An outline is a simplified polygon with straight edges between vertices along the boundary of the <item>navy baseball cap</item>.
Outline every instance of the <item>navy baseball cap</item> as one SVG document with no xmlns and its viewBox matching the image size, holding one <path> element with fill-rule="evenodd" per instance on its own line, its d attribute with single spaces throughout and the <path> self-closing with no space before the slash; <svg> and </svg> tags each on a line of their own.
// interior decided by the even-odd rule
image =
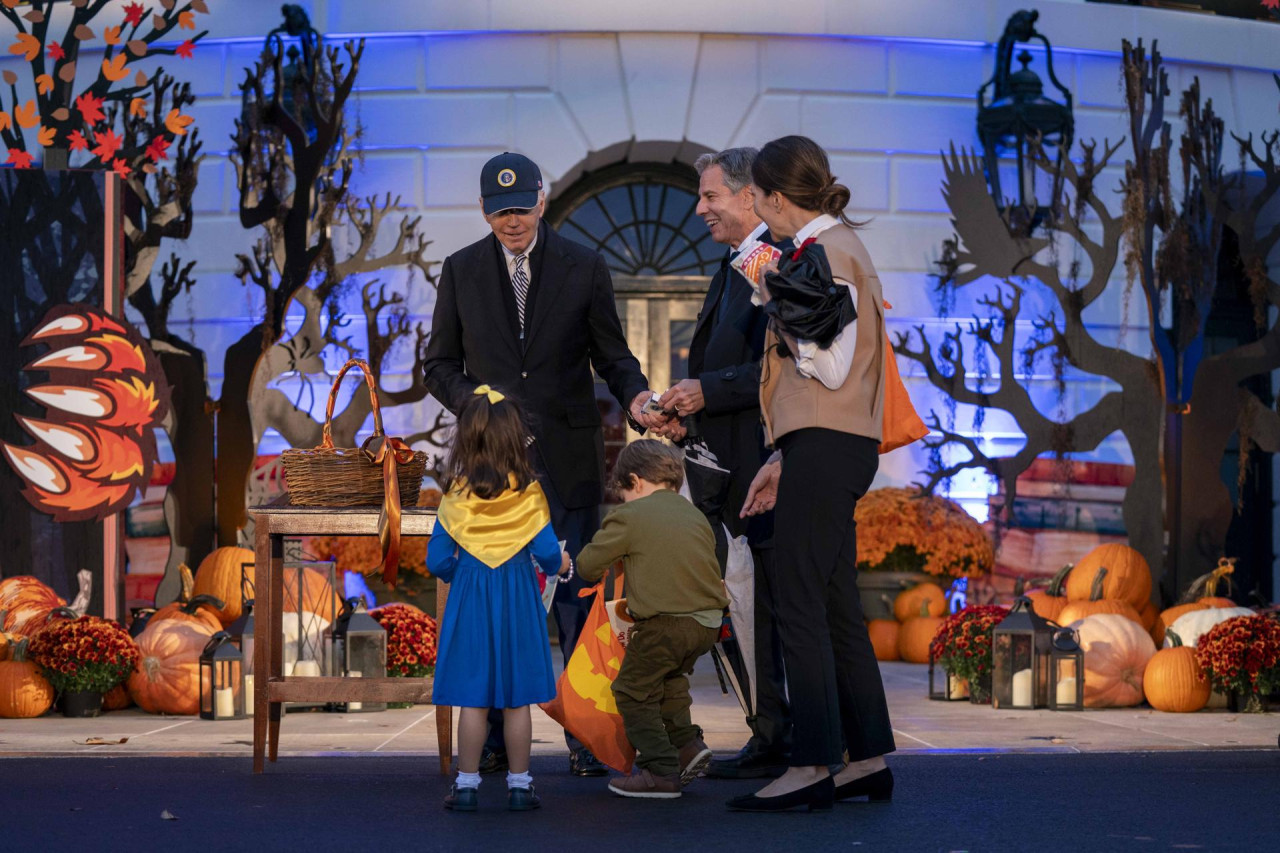
<svg viewBox="0 0 1280 853">
<path fill-rule="evenodd" d="M 484 214 L 489 215 L 509 208 L 532 208 L 537 205 L 539 193 L 542 189 L 541 173 L 534 161 L 520 154 L 505 152 L 490 159 L 484 166 L 481 173 L 481 193 Z"/>
</svg>

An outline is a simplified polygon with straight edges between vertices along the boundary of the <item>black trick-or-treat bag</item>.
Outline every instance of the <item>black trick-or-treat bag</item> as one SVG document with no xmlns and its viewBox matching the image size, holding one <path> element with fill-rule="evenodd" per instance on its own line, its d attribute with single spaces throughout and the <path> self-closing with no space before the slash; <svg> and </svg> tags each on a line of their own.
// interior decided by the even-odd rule
<svg viewBox="0 0 1280 853">
<path fill-rule="evenodd" d="M 798 251 L 780 258 L 778 271 L 765 275 L 764 284 L 769 289 L 771 301 L 764 306 L 765 313 L 774 320 L 777 327 L 793 337 L 813 341 L 822 349 L 827 349 L 840 331 L 858 316 L 848 287 L 835 283 L 824 249 L 821 245 L 806 242 Z"/>
</svg>

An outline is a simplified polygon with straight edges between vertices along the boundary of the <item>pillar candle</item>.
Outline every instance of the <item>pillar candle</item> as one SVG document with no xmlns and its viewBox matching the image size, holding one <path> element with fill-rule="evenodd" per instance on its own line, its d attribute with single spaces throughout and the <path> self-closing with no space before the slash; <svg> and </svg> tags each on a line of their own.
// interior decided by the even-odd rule
<svg viewBox="0 0 1280 853">
<path fill-rule="evenodd" d="M 948 677 L 949 691 L 949 699 L 956 700 L 969 697 L 969 686 L 967 680 L 950 676 Z"/>
<path fill-rule="evenodd" d="M 1059 705 L 1073 705 L 1077 700 L 1077 683 L 1075 677 L 1065 677 L 1058 681 L 1056 689 L 1056 700 Z"/>
<path fill-rule="evenodd" d="M 244 679 L 245 683 L 245 698 L 246 714 L 253 717 L 255 700 L 254 691 L 254 678 L 253 674 L 247 674 Z"/>
<path fill-rule="evenodd" d="M 362 702 L 348 702 L 347 707 L 348 711 L 357 711 L 362 710 Z M 353 670 L 347 673 L 347 677 L 354 678 L 362 678 L 362 672 Z"/>
<path fill-rule="evenodd" d="M 300 660 L 295 663 L 291 676 L 298 677 L 314 677 L 320 675 L 319 665 L 317 661 L 311 660 Z"/>
<path fill-rule="evenodd" d="M 228 687 L 215 689 L 215 715 L 219 718 L 229 718 L 234 716 L 234 704 L 232 688 Z"/>
<path fill-rule="evenodd" d="M 1014 673 L 1012 679 L 1012 706 L 1027 707 L 1032 706 L 1032 673 L 1029 668 L 1020 670 Z"/>
</svg>

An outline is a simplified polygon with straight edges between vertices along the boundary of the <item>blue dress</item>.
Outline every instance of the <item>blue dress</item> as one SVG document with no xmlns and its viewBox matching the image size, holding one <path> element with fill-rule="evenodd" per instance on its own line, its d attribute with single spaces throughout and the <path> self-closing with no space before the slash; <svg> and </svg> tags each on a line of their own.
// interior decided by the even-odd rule
<svg viewBox="0 0 1280 853">
<path fill-rule="evenodd" d="M 513 708 L 550 701 L 555 696 L 556 687 L 547 631 L 547 615 L 541 599 L 535 565 L 549 576 L 559 572 L 561 554 L 557 538 L 550 524 L 545 525 L 519 553 L 493 569 L 459 546 L 442 525 L 437 524 L 428 544 L 426 564 L 430 573 L 451 585 L 440 630 L 433 693 L 433 704 L 458 707 Z"/>
</svg>

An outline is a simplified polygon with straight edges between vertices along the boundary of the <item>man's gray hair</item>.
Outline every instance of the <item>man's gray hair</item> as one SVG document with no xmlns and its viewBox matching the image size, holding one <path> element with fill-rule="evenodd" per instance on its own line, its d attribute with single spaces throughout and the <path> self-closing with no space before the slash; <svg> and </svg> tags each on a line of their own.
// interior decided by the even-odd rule
<svg viewBox="0 0 1280 853">
<path fill-rule="evenodd" d="M 752 166 L 759 152 L 755 147 L 740 147 L 701 155 L 695 162 L 694 167 L 699 175 L 712 166 L 719 166 L 722 170 L 725 183 L 731 192 L 736 193 L 752 183 Z"/>
</svg>

